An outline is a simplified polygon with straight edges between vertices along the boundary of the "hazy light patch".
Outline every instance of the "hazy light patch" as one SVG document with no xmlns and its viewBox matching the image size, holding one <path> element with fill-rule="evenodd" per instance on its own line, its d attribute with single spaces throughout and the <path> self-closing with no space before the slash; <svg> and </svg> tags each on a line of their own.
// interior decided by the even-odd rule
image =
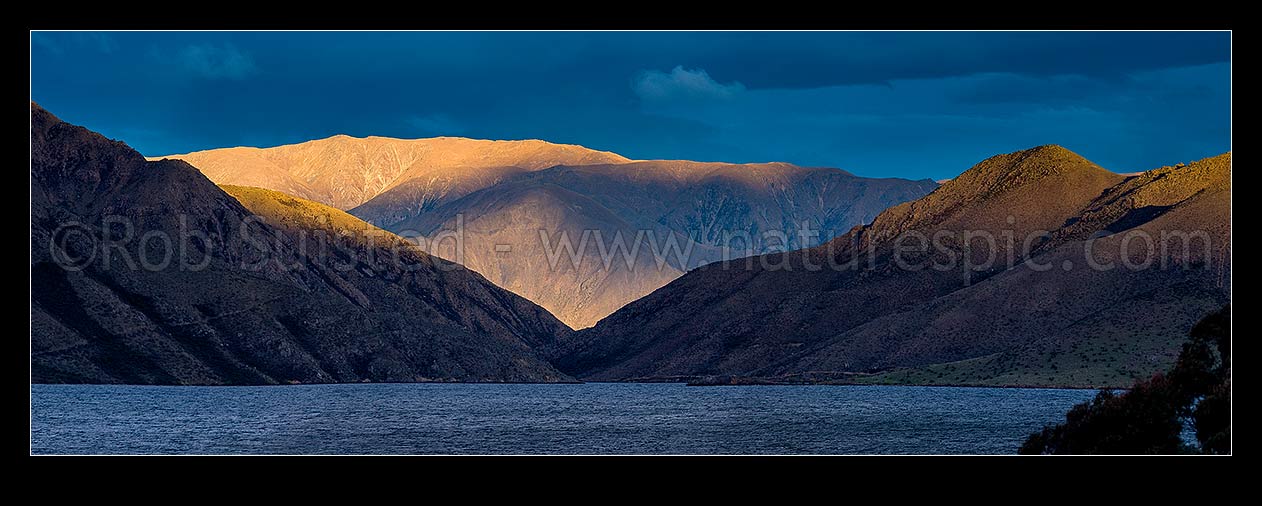
<svg viewBox="0 0 1262 506">
<path fill-rule="evenodd" d="M 258 69 L 255 65 L 253 58 L 248 53 L 238 50 L 233 44 L 227 44 L 220 46 L 209 44 L 199 44 L 185 47 L 178 55 L 178 60 L 185 69 L 203 77 L 213 79 L 242 79 L 256 73 Z"/>
<path fill-rule="evenodd" d="M 723 85 L 712 78 L 704 69 L 686 69 L 681 66 L 677 66 L 668 73 L 653 70 L 643 71 L 634 78 L 632 88 L 637 96 L 646 101 L 672 101 L 682 99 L 700 100 L 729 99 L 745 91 L 745 86 L 738 82 Z"/>
<path fill-rule="evenodd" d="M 109 34 L 100 32 L 84 32 L 79 35 L 85 43 L 93 47 L 98 51 L 107 54 L 112 54 L 119 48 L 114 39 Z"/>
<path fill-rule="evenodd" d="M 103 54 L 111 54 L 118 50 L 118 44 L 110 34 L 102 32 L 31 32 L 31 40 L 33 48 L 39 48 L 51 54 L 60 56 L 65 54 L 69 51 L 84 52 L 88 53 L 95 52 Z"/>
<path fill-rule="evenodd" d="M 31 37 L 32 47 L 42 49 L 51 54 L 58 55 L 62 55 L 66 52 L 54 38 L 51 34 L 36 32 L 32 32 Z"/>
</svg>

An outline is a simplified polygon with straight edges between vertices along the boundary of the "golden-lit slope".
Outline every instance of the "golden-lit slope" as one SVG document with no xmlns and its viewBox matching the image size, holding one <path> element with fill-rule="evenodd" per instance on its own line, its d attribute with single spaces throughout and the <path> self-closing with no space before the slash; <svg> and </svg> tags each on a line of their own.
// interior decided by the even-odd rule
<svg viewBox="0 0 1262 506">
<path fill-rule="evenodd" d="M 512 167 L 519 171 L 531 171 L 558 165 L 576 165 L 627 162 L 626 157 L 573 145 L 555 144 L 537 140 L 499 141 L 446 137 L 419 139 L 400 139 L 381 137 L 360 138 L 339 135 L 324 139 L 268 148 L 236 147 L 157 157 L 151 159 L 171 158 L 184 160 L 197 167 L 215 183 L 263 187 L 280 191 L 343 209 L 350 209 L 391 188 L 410 181 L 419 195 L 434 202 L 455 198 L 497 180 L 480 169 Z"/>
<path fill-rule="evenodd" d="M 439 230 L 453 228 L 459 218 L 469 226 L 460 262 L 548 309 L 574 328 L 585 328 L 628 302 L 652 291 L 689 269 L 720 257 L 711 251 L 736 239 L 734 257 L 762 253 L 773 247 L 810 247 L 871 219 L 888 206 L 922 196 L 937 186 L 930 180 L 860 178 L 840 169 L 800 167 L 785 163 L 738 164 L 676 160 L 631 161 L 613 153 L 539 141 L 490 141 L 447 137 L 415 140 L 337 137 L 272 148 L 226 148 L 175 156 L 199 168 L 216 183 L 266 188 L 343 209 L 362 220 L 405 237 L 432 236 Z M 586 262 L 576 271 L 557 273 L 545 261 L 540 229 L 553 236 L 567 230 L 576 239 L 591 231 L 609 239 L 619 232 L 631 239 L 642 231 L 653 231 L 658 241 L 674 236 L 693 256 L 658 267 L 649 247 L 641 248 L 633 264 L 654 263 L 653 268 L 595 268 L 604 262 Z M 804 238 L 797 233 L 804 222 L 820 235 Z M 599 253 L 591 243 L 585 257 Z"/>
<path fill-rule="evenodd" d="M 1065 148 L 1055 145 L 1045 145 L 1018 152 L 993 156 L 945 183 L 923 198 L 893 207 L 882 213 L 871 225 L 869 235 L 875 242 L 911 230 L 921 230 L 942 228 L 956 230 L 1012 230 L 1018 237 L 1035 230 L 1056 230 L 1106 189 L 1122 181 L 1124 177 L 1106 170 Z"/>
<path fill-rule="evenodd" d="M 1230 152 L 1188 164 L 1181 164 L 1159 168 L 1137 174 L 1105 192 L 1088 206 L 1079 219 L 1055 232 L 1058 240 L 1085 239 L 1093 232 L 1102 228 L 1117 232 L 1166 213 L 1174 207 L 1197 198 L 1204 198 L 1224 191 L 1229 192 L 1231 156 Z"/>
<path fill-rule="evenodd" d="M 412 243 L 338 209 L 312 201 L 294 197 L 282 192 L 249 186 L 219 185 L 222 190 L 236 199 L 250 212 L 266 221 L 270 226 L 287 230 L 309 233 L 323 232 L 332 237 L 337 236 L 351 238 L 358 244 L 382 247 L 403 247 L 413 250 L 418 254 L 425 255 L 419 249 L 411 247 Z"/>
</svg>

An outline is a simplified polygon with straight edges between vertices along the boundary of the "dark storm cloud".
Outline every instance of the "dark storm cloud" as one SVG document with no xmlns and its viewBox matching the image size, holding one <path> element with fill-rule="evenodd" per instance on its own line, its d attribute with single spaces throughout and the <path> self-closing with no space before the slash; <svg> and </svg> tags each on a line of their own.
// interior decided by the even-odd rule
<svg viewBox="0 0 1262 506">
<path fill-rule="evenodd" d="M 718 78 L 736 80 L 752 88 L 809 88 L 835 85 L 884 83 L 891 80 L 938 78 L 1000 72 L 1037 76 L 1076 75 L 1095 78 L 1117 78 L 1137 71 L 1229 61 L 1229 37 L 1222 33 L 1008 32 L 931 32 L 925 33 L 869 32 L 847 34 L 843 38 L 831 33 L 778 33 L 732 34 L 733 39 L 726 49 L 698 56 L 696 64 Z"/>
<path fill-rule="evenodd" d="M 444 135 L 495 138 L 539 138 L 615 151 L 630 157 L 744 161 L 781 160 L 811 165 L 842 166 L 864 175 L 948 178 L 988 154 L 1059 142 L 1103 164 L 1131 170 L 1216 154 L 1230 148 L 1230 37 L 1225 33 L 984 32 L 744 33 L 723 32 L 529 33 L 197 33 L 62 33 L 32 33 L 32 98 L 62 117 L 126 141 L 150 156 L 233 145 L 276 145 L 339 134 L 414 137 Z"/>
</svg>

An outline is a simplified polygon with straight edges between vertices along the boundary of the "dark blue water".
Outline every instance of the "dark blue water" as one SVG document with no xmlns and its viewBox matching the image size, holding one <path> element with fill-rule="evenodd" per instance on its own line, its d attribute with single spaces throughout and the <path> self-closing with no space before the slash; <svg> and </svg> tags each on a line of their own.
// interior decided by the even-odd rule
<svg viewBox="0 0 1262 506">
<path fill-rule="evenodd" d="M 1028 434 L 1062 418 L 1069 407 L 1095 394 L 1084 390 L 836 386 L 764 386 L 688 387 L 677 384 L 506 385 L 479 384 L 354 384 L 256 387 L 188 387 L 36 385 L 32 387 L 32 452 L 38 454 L 96 454 L 199 453 L 222 454 L 541 454 L 892 454 L 899 453 L 1012 454 Z"/>
</svg>

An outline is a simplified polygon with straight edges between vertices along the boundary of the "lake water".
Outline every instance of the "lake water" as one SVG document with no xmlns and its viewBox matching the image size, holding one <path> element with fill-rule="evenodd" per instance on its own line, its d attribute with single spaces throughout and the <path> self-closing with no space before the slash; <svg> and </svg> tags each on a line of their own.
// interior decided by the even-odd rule
<svg viewBox="0 0 1262 506">
<path fill-rule="evenodd" d="M 753 386 L 689 387 L 679 384 L 594 384 L 569 385 L 483 384 L 360 384 L 252 387 L 205 387 L 32 385 L 31 450 L 37 454 L 207 454 L 732 454 L 899 454 L 912 453 L 1013 454 L 1027 435 L 1048 423 L 1060 421 L 1071 405 L 1089 399 L 1095 392 L 1081 390 L 863 386 Z"/>
</svg>

